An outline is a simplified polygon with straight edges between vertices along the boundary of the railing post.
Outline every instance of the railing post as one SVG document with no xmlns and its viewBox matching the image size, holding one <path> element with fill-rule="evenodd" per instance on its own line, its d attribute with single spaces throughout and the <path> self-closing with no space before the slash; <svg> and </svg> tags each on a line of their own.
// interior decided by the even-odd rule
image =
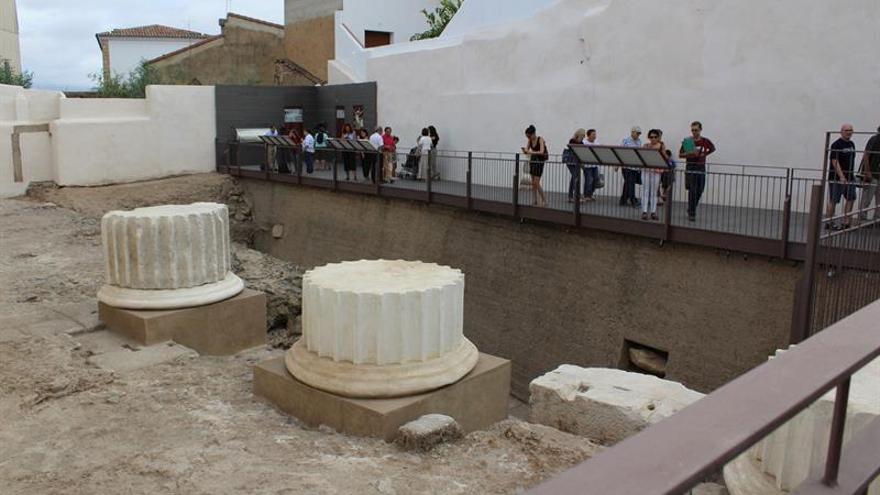
<svg viewBox="0 0 880 495">
<path fill-rule="evenodd" d="M 270 153 L 269 148 L 271 147 L 267 144 L 264 144 L 265 150 L 264 156 L 265 162 L 265 170 L 264 168 L 265 176 L 265 180 L 270 181 Z"/>
<path fill-rule="evenodd" d="M 823 479 L 823 483 L 827 486 L 831 487 L 837 484 L 843 441 L 851 378 L 848 376 L 845 380 L 838 385 L 836 393 L 831 426 L 829 444 L 826 459 L 825 473 Z"/>
<path fill-rule="evenodd" d="M 334 191 L 338 191 L 338 166 L 340 151 L 336 149 L 334 154 L 333 169 L 333 187 Z"/>
<path fill-rule="evenodd" d="M 674 202 L 675 182 L 675 169 L 669 169 L 666 173 L 670 174 L 668 183 L 669 185 L 666 195 L 666 199 L 664 203 L 664 225 L 662 243 L 668 242 L 671 237 L 672 219 L 672 211 Z"/>
<path fill-rule="evenodd" d="M 429 154 L 427 161 L 427 181 L 426 183 L 427 201 L 428 204 L 432 203 L 433 197 L 432 198 L 433 189 L 432 191 L 433 181 L 433 176 L 432 161 Z"/>
<path fill-rule="evenodd" d="M 473 209 L 472 182 L 472 163 L 473 153 L 469 151 L 467 161 L 466 185 L 466 189 L 467 205 L 468 209 Z"/>
<path fill-rule="evenodd" d="M 792 194 L 793 187 L 792 184 L 793 179 L 792 170 L 789 168 L 786 173 L 786 191 L 784 203 L 782 222 L 780 258 L 784 260 L 788 258 L 788 246 L 790 238 L 791 212 Z"/>
<path fill-rule="evenodd" d="M 520 179 L 519 173 L 520 169 L 520 154 L 516 152 L 515 159 L 515 167 L 513 179 L 512 204 L 513 206 L 513 216 L 518 218 L 519 214 L 519 193 L 518 191 Z"/>
<path fill-rule="evenodd" d="M 574 227 L 580 227 L 581 223 L 581 174 L 586 172 L 579 160 L 578 160 L 576 173 L 577 175 L 575 179 L 575 194 L 573 203 L 574 207 Z"/>
<path fill-rule="evenodd" d="M 384 166 L 384 155 L 381 151 L 377 150 L 376 157 L 372 172 L 372 179 L 374 183 L 374 189 L 376 195 L 380 195 L 380 184 L 383 180 Z"/>
<path fill-rule="evenodd" d="M 297 147 L 293 149 L 294 162 L 294 166 L 296 171 L 297 179 L 297 183 L 302 186 L 302 164 L 304 157 L 304 149 L 300 148 L 298 153 Z"/>
<path fill-rule="evenodd" d="M 790 344 L 797 344 L 807 339 L 811 328 L 814 299 L 814 290 L 818 246 L 821 234 L 821 221 L 823 198 L 823 186 L 814 184 L 811 189 L 811 198 L 804 267 L 804 274 L 799 284 L 796 294 L 790 339 Z"/>
</svg>

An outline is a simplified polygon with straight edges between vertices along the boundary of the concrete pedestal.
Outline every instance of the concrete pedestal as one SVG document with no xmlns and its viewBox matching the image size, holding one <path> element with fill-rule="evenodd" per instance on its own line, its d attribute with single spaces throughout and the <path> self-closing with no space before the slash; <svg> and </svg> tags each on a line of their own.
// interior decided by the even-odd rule
<svg viewBox="0 0 880 495">
<path fill-rule="evenodd" d="M 482 429 L 506 418 L 510 388 L 511 364 L 508 360 L 481 353 L 475 368 L 460 380 L 450 385 L 423 394 L 391 399 L 358 399 L 343 397 L 314 388 L 294 378 L 286 369 L 283 356 L 258 364 L 254 369 L 254 394 L 267 399 L 281 410 L 312 426 L 325 425 L 339 432 L 356 436 L 381 438 L 390 441 L 394 439 L 400 426 L 427 414 L 437 413 L 453 417 L 466 432 Z"/>
<path fill-rule="evenodd" d="M 218 356 L 234 354 L 243 350 L 266 344 L 266 295 L 252 290 L 245 290 L 236 296 L 216 303 L 190 308 L 167 310 L 132 310 L 113 307 L 103 303 L 99 303 L 99 318 L 110 330 L 126 336 L 145 346 L 170 340 L 195 350 L 201 354 Z"/>
</svg>

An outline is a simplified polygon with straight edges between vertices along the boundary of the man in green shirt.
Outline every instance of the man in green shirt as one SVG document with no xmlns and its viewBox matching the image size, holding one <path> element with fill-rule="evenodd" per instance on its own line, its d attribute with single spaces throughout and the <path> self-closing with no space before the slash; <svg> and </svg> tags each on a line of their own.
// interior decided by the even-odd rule
<svg viewBox="0 0 880 495">
<path fill-rule="evenodd" d="M 878 128 L 877 133 L 868 140 L 861 163 L 861 174 L 864 185 L 860 201 L 860 221 L 868 221 L 868 210 L 873 199 L 875 204 L 873 220 L 880 220 L 880 180 L 880 128 Z"/>
</svg>

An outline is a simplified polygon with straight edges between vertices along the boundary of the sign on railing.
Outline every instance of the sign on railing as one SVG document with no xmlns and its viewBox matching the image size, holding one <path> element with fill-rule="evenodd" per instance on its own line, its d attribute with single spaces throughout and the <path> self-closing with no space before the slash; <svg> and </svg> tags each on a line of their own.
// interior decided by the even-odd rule
<svg viewBox="0 0 880 495">
<path fill-rule="evenodd" d="M 660 168 L 665 169 L 669 168 L 668 160 L 659 150 L 650 148 L 636 148 L 616 146 L 592 145 L 568 144 L 569 147 L 581 163 L 612 166 Z"/>
</svg>

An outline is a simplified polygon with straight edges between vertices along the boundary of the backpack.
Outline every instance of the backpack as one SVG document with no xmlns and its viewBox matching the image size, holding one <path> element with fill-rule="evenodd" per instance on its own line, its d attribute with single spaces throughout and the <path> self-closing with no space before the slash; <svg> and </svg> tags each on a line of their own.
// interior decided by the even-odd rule
<svg viewBox="0 0 880 495">
<path fill-rule="evenodd" d="M 576 156 L 573 151 L 569 148 L 565 148 L 562 153 L 562 159 L 563 163 L 568 164 L 577 164 L 578 160 Z"/>
<path fill-rule="evenodd" d="M 326 139 L 326 133 L 322 132 L 319 132 L 317 136 L 316 143 L 320 145 L 323 145 Z"/>
</svg>

